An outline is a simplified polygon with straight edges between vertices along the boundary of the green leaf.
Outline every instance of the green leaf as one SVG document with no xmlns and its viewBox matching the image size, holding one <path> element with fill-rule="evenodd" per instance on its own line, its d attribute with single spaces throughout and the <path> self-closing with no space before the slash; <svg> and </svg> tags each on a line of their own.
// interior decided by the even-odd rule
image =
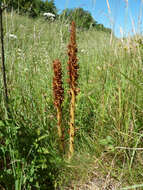
<svg viewBox="0 0 143 190">
<path fill-rule="evenodd" d="M 37 151 L 40 153 L 47 154 L 49 154 L 49 150 L 43 147 Z"/>
<path fill-rule="evenodd" d="M 47 133 L 46 135 L 44 135 L 38 138 L 37 141 L 37 142 L 47 137 L 48 137 Z"/>
<path fill-rule="evenodd" d="M 98 142 L 102 145 L 107 145 L 108 143 L 106 139 L 103 139 Z"/>
<path fill-rule="evenodd" d="M 0 127 L 4 127 L 5 126 L 4 122 L 0 120 Z"/>
</svg>

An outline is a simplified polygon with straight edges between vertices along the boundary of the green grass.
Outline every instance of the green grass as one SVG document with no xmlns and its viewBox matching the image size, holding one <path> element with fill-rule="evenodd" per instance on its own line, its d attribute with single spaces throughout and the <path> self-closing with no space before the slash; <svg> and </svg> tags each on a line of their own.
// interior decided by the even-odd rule
<svg viewBox="0 0 143 190">
<path fill-rule="evenodd" d="M 68 142 L 69 102 L 67 78 L 67 47 L 70 35 L 69 28 L 59 21 L 52 23 L 47 23 L 41 18 L 34 20 L 21 16 L 4 13 L 5 42 L 5 52 L 8 90 L 9 94 L 9 104 L 12 114 L 12 119 L 7 119 L 4 104 L 2 76 L 0 82 L 0 98 L 1 102 L 0 111 L 0 188 L 6 190 L 51 190 L 59 186 L 61 190 L 66 186 L 75 186 L 80 183 L 84 183 L 87 179 L 91 177 L 93 171 L 99 174 L 98 178 L 104 178 L 108 175 L 117 182 L 121 182 L 121 187 L 142 185 L 142 177 L 143 151 L 136 148 L 143 146 L 143 84 L 143 44 L 137 42 L 137 39 L 127 39 L 122 43 L 114 37 L 112 43 L 110 43 L 110 35 L 103 32 L 97 32 L 92 29 L 88 31 L 77 31 L 77 35 L 79 72 L 79 84 L 80 92 L 77 97 L 75 123 L 76 128 L 75 147 L 75 152 L 71 161 L 68 161 L 67 155 L 62 156 L 58 149 L 56 111 L 53 104 L 52 80 L 53 76 L 52 65 L 53 60 L 57 58 L 61 60 L 63 69 L 65 96 L 65 100 L 63 104 L 63 125 L 65 129 L 66 150 L 68 150 Z M 15 40 L 8 37 L 10 33 L 15 34 L 18 38 Z M 116 147 L 126 147 L 123 149 Z M 135 148 L 135 149 L 125 149 L 127 148 Z"/>
</svg>

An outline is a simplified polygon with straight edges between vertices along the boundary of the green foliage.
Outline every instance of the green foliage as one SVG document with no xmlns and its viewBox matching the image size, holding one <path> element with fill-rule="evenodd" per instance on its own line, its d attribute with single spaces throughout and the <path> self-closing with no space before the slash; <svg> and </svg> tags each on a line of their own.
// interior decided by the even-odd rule
<svg viewBox="0 0 143 190">
<path fill-rule="evenodd" d="M 19 13 L 26 13 L 32 17 L 36 17 L 40 15 L 43 12 L 50 12 L 56 14 L 57 12 L 57 10 L 53 0 L 47 1 L 49 0 L 44 1 L 40 0 L 29 0 L 31 1 L 27 0 L 3 0 L 4 3 L 8 5 L 8 6 L 7 10 L 11 10 L 13 9 L 17 11 Z"/>
<path fill-rule="evenodd" d="M 68 9 L 68 8 L 64 10 L 63 11 L 60 16 L 61 19 L 63 20 L 63 19 L 69 22 L 73 21 L 74 20 L 76 24 L 77 28 L 84 29 L 94 28 L 98 31 L 104 31 L 108 33 L 111 33 L 111 29 L 105 28 L 102 24 L 98 24 L 97 21 L 94 20 L 91 14 L 92 13 L 90 13 L 82 8 Z"/>
<path fill-rule="evenodd" d="M 54 0 L 45 0 L 47 1 L 39 0 L 30 0 L 32 1 L 26 0 L 2 0 L 2 2 L 6 4 L 8 6 L 7 9 L 7 10 L 11 11 L 13 8 L 17 13 L 22 14 L 27 14 L 32 17 L 37 17 L 41 15 L 41 14 L 45 12 L 49 12 L 59 16 L 59 17 L 62 21 L 63 19 L 69 22 L 70 23 L 74 20 L 76 24 L 77 28 L 84 29 L 94 28 L 95 29 L 98 31 L 104 31 L 108 33 L 111 33 L 111 29 L 107 28 L 105 28 L 102 24 L 98 24 L 97 21 L 95 21 L 90 13 L 82 8 L 68 9 L 63 10 L 63 12 L 59 15 L 58 15 L 58 11 L 55 5 Z"/>
<path fill-rule="evenodd" d="M 0 149 L 0 185 L 4 188 L 19 190 L 24 189 L 30 190 L 32 186 L 38 189 L 49 190 L 54 189 L 54 182 L 58 174 L 60 163 L 62 162 L 60 157 L 55 153 L 53 152 L 52 147 L 50 148 L 48 141 L 48 135 L 42 135 L 41 133 L 37 133 L 37 131 L 29 130 L 28 126 L 24 127 L 24 126 L 21 122 L 21 126 L 16 125 L 13 121 L 4 121 L 0 120 L 0 140 L 1 144 Z M 48 142 L 45 144 L 46 140 Z"/>
<path fill-rule="evenodd" d="M 39 9 L 44 12 L 49 12 L 55 14 L 57 14 L 57 9 L 54 3 L 54 0 L 49 0 L 51 1 L 46 0 L 46 1 L 43 2 L 45 3 L 41 3 L 42 7 L 42 8 Z"/>
<path fill-rule="evenodd" d="M 73 19 L 75 22 L 77 27 L 80 28 L 84 28 L 89 29 L 90 25 L 94 23 L 94 20 L 89 12 L 84 10 L 85 9 L 80 8 L 76 8 L 74 9 L 65 9 L 60 16 L 62 18 L 67 19 L 71 22 Z"/>
</svg>

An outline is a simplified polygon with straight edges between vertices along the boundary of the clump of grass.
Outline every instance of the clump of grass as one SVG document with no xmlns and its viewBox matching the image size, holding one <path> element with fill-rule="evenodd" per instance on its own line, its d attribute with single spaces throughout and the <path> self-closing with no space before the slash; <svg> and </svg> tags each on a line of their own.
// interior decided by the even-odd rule
<svg viewBox="0 0 143 190">
<path fill-rule="evenodd" d="M 60 148 L 63 152 L 64 150 L 64 129 L 61 127 L 62 123 L 62 111 L 61 106 L 64 99 L 64 90 L 62 86 L 62 73 L 61 64 L 59 60 L 58 59 L 54 61 L 53 64 L 54 75 L 53 80 L 53 86 L 54 100 L 54 104 L 57 110 L 57 117 L 58 125 L 57 123 L 58 129 L 58 134 L 60 141 Z"/>
<path fill-rule="evenodd" d="M 70 88 L 71 101 L 70 104 L 70 123 L 69 140 L 69 158 L 73 155 L 74 149 L 74 140 L 75 130 L 74 126 L 75 114 L 75 108 L 76 96 L 78 91 L 77 89 L 77 85 L 78 73 L 77 73 L 79 66 L 78 68 L 77 59 L 77 53 L 76 36 L 76 29 L 74 21 L 73 21 L 71 25 L 71 29 L 70 42 L 68 46 L 68 54 L 69 58 L 68 63 L 68 68 L 69 80 L 68 80 Z"/>
</svg>

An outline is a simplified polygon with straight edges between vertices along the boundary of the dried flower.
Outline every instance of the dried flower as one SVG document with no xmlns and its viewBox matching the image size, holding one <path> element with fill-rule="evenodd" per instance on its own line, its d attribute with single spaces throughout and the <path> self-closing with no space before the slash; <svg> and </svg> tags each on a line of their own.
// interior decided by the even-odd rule
<svg viewBox="0 0 143 190">
<path fill-rule="evenodd" d="M 74 91 L 75 95 L 77 94 L 77 83 L 78 75 L 77 71 L 79 67 L 77 63 L 78 60 L 76 55 L 77 53 L 76 37 L 76 30 L 74 20 L 71 25 L 71 31 L 70 40 L 70 44 L 68 46 L 68 54 L 69 58 L 68 63 L 68 71 L 69 77 L 68 82 L 70 86 L 70 89 L 71 87 Z"/>
<path fill-rule="evenodd" d="M 53 64 L 54 75 L 53 80 L 53 87 L 54 99 L 54 103 L 56 107 L 58 107 L 62 104 L 64 97 L 64 90 L 62 86 L 63 82 L 62 81 L 62 73 L 61 64 L 59 60 L 58 59 L 54 61 Z"/>
<path fill-rule="evenodd" d="M 77 54 L 76 35 L 76 31 L 75 24 L 73 21 L 71 24 L 71 29 L 70 42 L 68 46 L 68 54 L 69 58 L 68 63 L 68 70 L 69 78 L 68 82 L 70 87 L 70 93 L 71 97 L 70 108 L 70 122 L 69 139 L 69 158 L 71 158 L 73 154 L 74 150 L 74 142 L 75 128 L 74 124 L 75 110 L 75 106 L 76 96 L 78 92 L 77 88 L 77 84 L 78 74 L 77 72 L 79 67 L 77 63 L 77 58 L 76 54 Z"/>
<path fill-rule="evenodd" d="M 64 153 L 64 129 L 61 127 L 62 123 L 62 112 L 61 105 L 63 101 L 64 97 L 64 90 L 62 86 L 63 82 L 62 84 L 62 73 L 61 64 L 59 60 L 55 60 L 53 63 L 54 76 L 53 79 L 53 86 L 54 100 L 54 104 L 57 109 L 57 118 L 58 124 L 57 122 L 58 133 L 61 152 L 62 150 Z"/>
</svg>

